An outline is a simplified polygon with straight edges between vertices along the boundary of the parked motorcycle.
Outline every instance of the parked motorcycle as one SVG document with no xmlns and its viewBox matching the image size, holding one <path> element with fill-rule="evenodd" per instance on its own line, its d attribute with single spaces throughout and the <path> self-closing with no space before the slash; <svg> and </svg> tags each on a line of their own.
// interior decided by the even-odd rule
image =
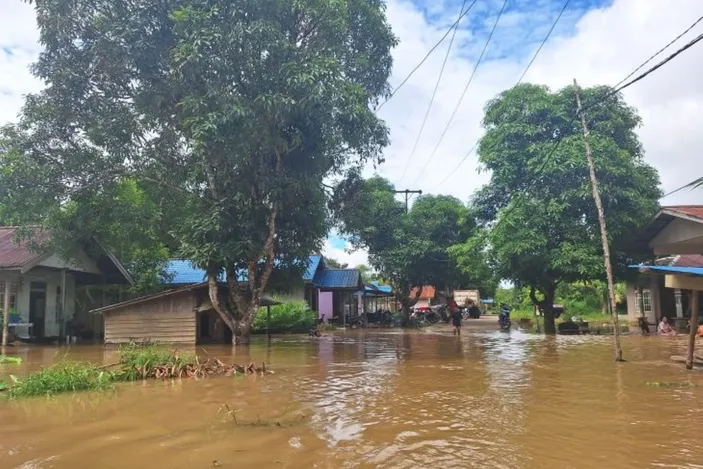
<svg viewBox="0 0 703 469">
<path fill-rule="evenodd" d="M 510 317 L 511 308 L 506 304 L 501 305 L 501 310 L 499 314 L 498 320 L 501 330 L 507 331 L 511 328 L 511 324 Z"/>
</svg>

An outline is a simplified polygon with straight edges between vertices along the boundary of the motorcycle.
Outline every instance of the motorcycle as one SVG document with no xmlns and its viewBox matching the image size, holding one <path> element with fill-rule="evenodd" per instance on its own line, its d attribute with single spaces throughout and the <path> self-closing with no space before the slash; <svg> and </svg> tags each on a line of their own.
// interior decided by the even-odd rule
<svg viewBox="0 0 703 469">
<path fill-rule="evenodd" d="M 510 314 L 511 308 L 506 305 L 502 305 L 501 310 L 499 314 L 498 320 L 501 330 L 506 331 L 511 328 Z"/>
</svg>

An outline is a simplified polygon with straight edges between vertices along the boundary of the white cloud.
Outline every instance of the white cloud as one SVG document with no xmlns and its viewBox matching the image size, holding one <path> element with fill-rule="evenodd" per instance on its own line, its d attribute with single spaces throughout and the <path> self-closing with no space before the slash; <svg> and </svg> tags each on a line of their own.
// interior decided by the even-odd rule
<svg viewBox="0 0 703 469">
<path fill-rule="evenodd" d="M 422 171 L 463 89 L 502 1 L 478 2 L 466 20 L 476 29 L 462 28 L 458 35 L 422 138 L 408 168 L 406 177 L 400 181 L 432 92 L 447 45 L 442 45 L 408 83 L 380 112 L 390 125 L 392 144 L 386 151 L 386 162 L 379 171 L 401 187 L 448 193 L 466 200 L 471 193 L 488 180 L 488 174 L 478 174 L 476 156 L 471 154 L 457 171 L 453 170 L 482 134 L 480 123 L 486 101 L 516 82 L 537 44 L 552 22 L 560 6 L 543 0 L 517 0 L 509 3 L 517 6 L 502 19 L 488 53 L 488 60 L 481 65 L 453 123 L 430 164 Z M 703 4 L 698 0 L 678 0 L 675 5 L 657 0 L 616 0 L 587 12 L 570 8 L 525 79 L 557 88 L 569 85 L 575 76 L 582 86 L 616 83 L 654 52 L 690 25 L 693 20 L 703 14 Z M 703 60 L 703 43 L 694 47 L 646 79 L 625 91 L 627 102 L 637 108 L 644 122 L 639 132 L 646 152 L 646 160 L 660 171 L 664 190 L 669 191 L 702 174 L 700 150 L 703 137 L 698 131 L 703 125 L 703 86 L 698 69 Z M 0 124 L 14 119 L 22 103 L 22 95 L 40 88 L 41 82 L 30 75 L 27 68 L 40 51 L 33 9 L 24 2 L 3 0 L 0 9 Z M 405 0 L 388 0 L 388 17 L 401 42 L 394 52 L 395 64 L 392 82 L 396 86 L 455 20 L 460 5 L 455 1 L 423 0 L 427 6 L 422 12 L 415 3 Z M 327 243 L 324 254 L 354 266 L 367 261 L 366 252 L 348 253 Z M 703 203 L 703 190 L 683 192 L 662 201 L 666 203 Z M 700 34 L 703 24 L 686 36 L 681 43 Z M 449 174 L 448 181 L 436 187 Z"/>
<path fill-rule="evenodd" d="M 480 121 L 484 104 L 499 92 L 514 85 L 532 53 L 506 57 L 502 50 L 513 45 L 524 51 L 524 44 L 502 44 L 498 60 L 491 60 L 481 65 L 454 121 L 428 168 L 421 172 L 439 137 L 470 75 L 474 58 L 458 51 L 452 53 L 420 143 L 404 179 L 400 180 L 430 98 L 444 53 L 443 45 L 380 112 L 391 127 L 392 144 L 386 151 L 386 162 L 379 172 L 403 188 L 449 193 L 464 200 L 489 178 L 487 174 L 478 174 L 475 154 L 468 157 L 463 165 L 440 187 L 436 187 L 458 164 L 481 135 Z M 568 12 L 526 77 L 526 81 L 546 84 L 555 89 L 569 85 L 575 76 L 583 86 L 616 83 L 657 50 L 689 26 L 695 18 L 703 15 L 703 3 L 696 0 L 679 0 L 673 9 L 670 4 L 656 0 L 616 0 L 610 5 L 589 11 L 579 18 Z M 646 152 L 646 160 L 660 171 L 664 190 L 669 191 L 703 174 L 698 164 L 703 136 L 696 131 L 703 125 L 703 85 L 697 68 L 703 61 L 703 43 L 685 52 L 667 65 L 625 91 L 627 102 L 637 108 L 644 121 L 639 133 Z M 443 33 L 442 29 L 430 24 L 413 3 L 401 0 L 390 0 L 387 12 L 401 43 L 394 53 L 395 67 L 392 83 L 396 86 Z M 529 28 L 535 28 L 535 11 L 544 4 L 540 2 L 530 13 L 521 10 L 511 14 L 508 21 L 499 23 L 496 40 L 518 41 L 530 31 L 520 31 L 519 15 L 530 16 Z M 703 190 L 683 192 L 666 199 L 662 203 L 703 203 Z M 702 32 L 701 26 L 683 38 L 669 53 Z M 481 49 L 486 36 L 485 32 L 475 34 L 473 49 Z M 552 11 L 544 15 L 542 23 L 547 26 L 556 15 Z M 499 32 L 505 24 L 514 30 L 509 36 Z M 448 18 L 457 14 L 450 7 L 446 12 Z M 539 39 L 530 33 L 531 41 Z"/>
<path fill-rule="evenodd" d="M 340 248 L 333 245 L 329 238 L 325 242 L 322 253 L 325 257 L 333 259 L 337 261 L 341 264 L 347 264 L 350 268 L 357 267 L 362 264 L 369 265 L 368 260 L 368 253 L 364 250 L 359 250 L 351 252 L 349 243 L 346 243 L 345 247 L 340 249 Z"/>
</svg>

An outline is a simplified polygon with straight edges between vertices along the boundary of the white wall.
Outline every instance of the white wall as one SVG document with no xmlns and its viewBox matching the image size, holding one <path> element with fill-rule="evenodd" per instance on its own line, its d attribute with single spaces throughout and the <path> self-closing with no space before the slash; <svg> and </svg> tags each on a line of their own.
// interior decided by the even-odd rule
<svg viewBox="0 0 703 469">
<path fill-rule="evenodd" d="M 41 282 L 46 284 L 45 326 L 44 331 L 44 336 L 57 336 L 60 328 L 57 316 L 57 288 L 62 286 L 62 272 L 39 267 L 37 267 L 22 275 L 5 272 L 0 273 L 0 277 L 7 281 L 19 282 L 17 305 L 17 312 L 24 322 L 29 322 L 30 282 Z M 71 273 L 66 272 L 66 307 L 64 313 L 64 320 L 68 321 L 73 316 L 75 309 L 75 279 Z"/>
</svg>

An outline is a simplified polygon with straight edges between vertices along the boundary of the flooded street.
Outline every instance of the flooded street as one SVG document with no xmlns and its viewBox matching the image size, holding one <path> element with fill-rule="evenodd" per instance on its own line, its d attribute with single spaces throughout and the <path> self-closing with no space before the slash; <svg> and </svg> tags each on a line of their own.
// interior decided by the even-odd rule
<svg viewBox="0 0 703 469">
<path fill-rule="evenodd" d="M 312 339 L 305 336 L 276 337 L 269 348 L 263 340 L 254 344 L 249 353 L 256 362 L 265 361 L 277 374 L 268 377 L 216 378 L 200 381 L 151 382 L 118 385 L 115 392 L 0 403 L 0 468 L 174 468 L 406 468 L 429 467 L 456 468 L 702 468 L 703 460 L 701 425 L 703 418 L 703 374 L 669 363 L 669 357 L 684 351 L 686 338 L 622 337 L 627 363 L 613 364 L 611 337 L 587 336 L 555 337 L 476 330 L 459 338 L 442 328 L 434 331 L 388 332 L 356 331 Z M 57 348 L 19 347 L 11 353 L 26 359 L 21 367 L 2 366 L 0 374 L 19 373 L 53 362 Z M 115 360 L 115 351 L 91 346 L 75 346 L 67 353 L 73 358 L 108 364 Z M 227 347 L 205 347 L 206 352 L 229 362 L 247 362 L 247 355 Z M 650 386 L 652 382 L 688 384 L 684 386 Z"/>
</svg>

